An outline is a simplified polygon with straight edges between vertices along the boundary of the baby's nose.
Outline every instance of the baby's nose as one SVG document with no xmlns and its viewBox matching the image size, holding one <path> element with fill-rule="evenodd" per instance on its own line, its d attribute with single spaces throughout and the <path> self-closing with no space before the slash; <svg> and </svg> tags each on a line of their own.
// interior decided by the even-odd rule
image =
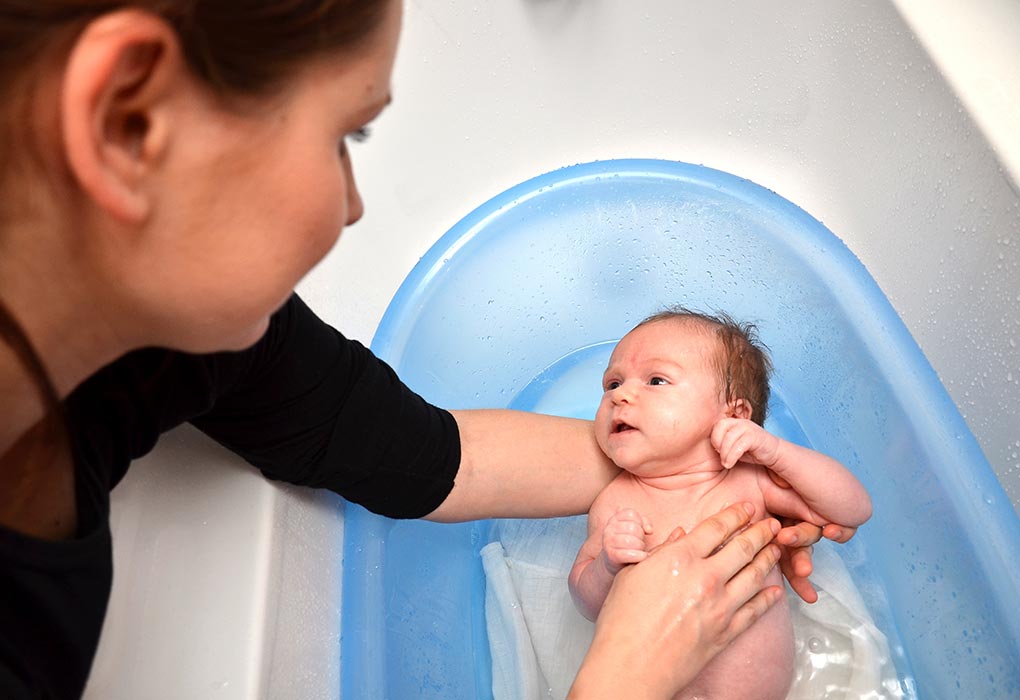
<svg viewBox="0 0 1020 700">
<path fill-rule="evenodd" d="M 630 385 L 626 383 L 622 383 L 612 392 L 612 396 L 614 403 L 629 403 L 633 398 L 633 391 Z"/>
</svg>

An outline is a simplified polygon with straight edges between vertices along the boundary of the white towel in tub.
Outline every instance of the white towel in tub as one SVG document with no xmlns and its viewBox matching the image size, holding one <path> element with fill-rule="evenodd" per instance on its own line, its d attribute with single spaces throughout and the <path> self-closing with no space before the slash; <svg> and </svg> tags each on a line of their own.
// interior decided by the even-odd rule
<svg viewBox="0 0 1020 700">
<path fill-rule="evenodd" d="M 492 662 L 494 700 L 539 700 L 564 698 L 592 638 L 594 625 L 576 611 L 567 588 L 567 575 L 586 533 L 585 517 L 550 520 L 497 522 L 494 540 L 481 551 L 486 580 L 486 615 Z M 796 648 L 795 679 L 787 700 L 870 698 L 874 700 L 903 697 L 884 634 L 877 629 L 834 546 L 823 543 L 815 547 L 813 583 L 819 590 L 819 602 L 808 606 L 790 593 Z"/>
</svg>

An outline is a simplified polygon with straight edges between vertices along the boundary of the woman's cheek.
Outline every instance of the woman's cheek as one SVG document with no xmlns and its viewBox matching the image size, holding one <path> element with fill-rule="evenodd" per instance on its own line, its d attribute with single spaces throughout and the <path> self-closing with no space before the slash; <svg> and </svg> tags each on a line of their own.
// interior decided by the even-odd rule
<svg viewBox="0 0 1020 700">
<path fill-rule="evenodd" d="M 302 274 L 313 267 L 333 248 L 340 236 L 343 228 L 346 208 L 343 192 L 321 192 L 315 205 L 315 209 L 306 213 L 311 215 L 308 230 L 310 234 L 306 241 L 307 250 L 304 259 L 305 269 Z"/>
</svg>

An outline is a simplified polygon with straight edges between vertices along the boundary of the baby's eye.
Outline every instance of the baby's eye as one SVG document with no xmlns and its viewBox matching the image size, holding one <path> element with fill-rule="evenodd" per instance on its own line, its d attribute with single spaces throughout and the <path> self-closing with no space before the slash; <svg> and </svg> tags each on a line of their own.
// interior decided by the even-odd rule
<svg viewBox="0 0 1020 700">
<path fill-rule="evenodd" d="M 662 377 L 653 377 L 649 380 L 649 384 L 655 386 L 668 384 L 668 380 Z"/>
<path fill-rule="evenodd" d="M 616 380 L 610 380 L 605 385 L 605 391 L 610 391 L 614 390 L 622 384 Z"/>
</svg>

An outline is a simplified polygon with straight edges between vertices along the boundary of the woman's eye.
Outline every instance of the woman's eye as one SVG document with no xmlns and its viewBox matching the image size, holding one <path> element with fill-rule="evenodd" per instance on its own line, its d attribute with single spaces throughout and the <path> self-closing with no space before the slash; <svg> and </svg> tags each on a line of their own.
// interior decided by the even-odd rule
<svg viewBox="0 0 1020 700">
<path fill-rule="evenodd" d="M 356 143 L 364 143 L 370 138 L 371 132 L 368 126 L 364 126 L 348 134 L 340 140 L 338 151 L 341 158 L 348 156 L 348 149 L 347 145 L 348 139 Z"/>
<path fill-rule="evenodd" d="M 655 386 L 668 384 L 668 382 L 665 378 L 661 377 L 653 377 L 649 380 L 649 384 Z"/>
<path fill-rule="evenodd" d="M 348 135 L 350 139 L 357 143 L 365 143 L 371 136 L 371 130 L 367 125 L 352 132 Z"/>
</svg>

